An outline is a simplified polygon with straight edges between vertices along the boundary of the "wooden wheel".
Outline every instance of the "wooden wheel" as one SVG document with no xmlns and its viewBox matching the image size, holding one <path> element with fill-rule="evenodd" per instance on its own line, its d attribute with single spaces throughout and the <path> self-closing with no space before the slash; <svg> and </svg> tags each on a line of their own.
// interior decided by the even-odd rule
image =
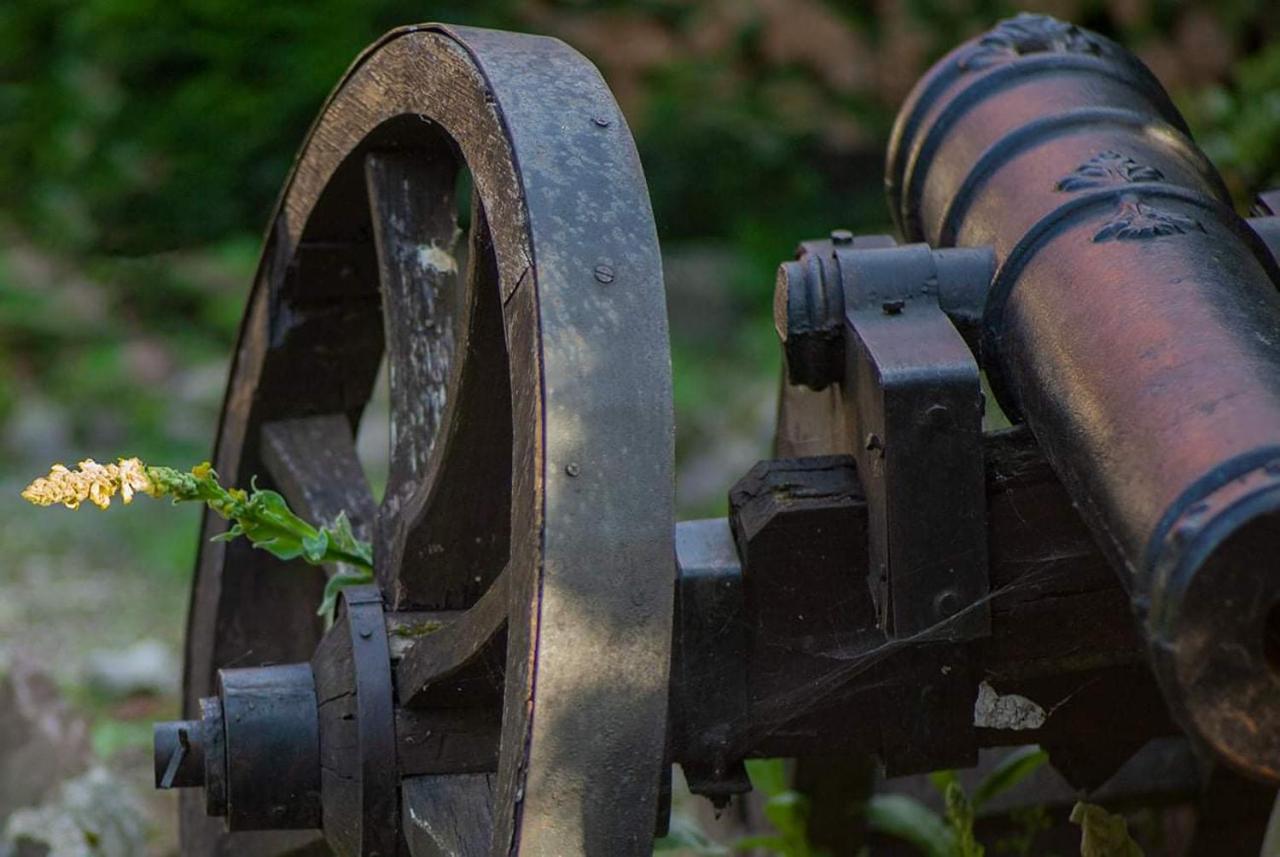
<svg viewBox="0 0 1280 857">
<path fill-rule="evenodd" d="M 278 206 L 243 325 L 217 442 L 215 467 L 239 485 L 260 474 L 306 514 L 325 520 L 345 508 L 358 531 L 374 539 L 377 580 L 387 610 L 440 622 L 444 629 L 415 641 L 399 667 L 399 703 L 426 716 L 448 709 L 466 719 L 502 721 L 487 762 L 403 780 L 391 764 L 366 768 L 357 798 L 368 806 L 399 786 L 399 812 L 411 854 L 642 854 L 650 849 L 664 749 L 673 588 L 673 427 L 666 318 L 657 240 L 637 155 L 620 112 L 594 67 L 556 40 L 472 29 L 425 26 L 394 31 L 362 55 L 330 98 L 304 146 Z M 204 523 L 188 631 L 185 683 L 187 717 L 214 688 L 217 669 L 309 660 L 323 631 L 315 613 L 324 579 L 315 570 L 279 562 L 242 542 L 209 542 L 225 524 L 211 515 Z M 393 853 L 398 844 L 379 829 L 337 838 L 326 803 L 326 847 L 314 833 L 228 832 L 207 816 L 197 792 L 183 794 L 182 854 Z M 383 501 L 373 502 L 351 442 L 385 349 L 391 387 L 391 470 Z M 463 168 L 472 179 L 469 242 L 462 248 L 455 191 Z M 500 694 L 474 690 L 494 686 L 492 662 L 503 668 Z"/>
</svg>

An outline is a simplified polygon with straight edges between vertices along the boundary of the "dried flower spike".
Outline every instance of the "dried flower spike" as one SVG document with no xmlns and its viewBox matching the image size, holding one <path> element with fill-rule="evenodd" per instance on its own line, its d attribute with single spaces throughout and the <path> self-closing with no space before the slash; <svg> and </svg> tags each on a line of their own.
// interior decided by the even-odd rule
<svg viewBox="0 0 1280 857">
<path fill-rule="evenodd" d="M 113 464 L 100 464 L 91 459 L 82 460 L 75 471 L 55 463 L 47 476 L 34 480 L 22 493 L 22 497 L 35 505 L 46 506 L 58 503 L 75 510 L 85 499 L 102 509 L 108 508 L 113 497 L 118 493 L 126 505 L 132 501 L 135 492 L 153 493 L 153 487 L 146 468 L 138 458 L 128 458 Z"/>
<path fill-rule="evenodd" d="M 87 458 L 73 471 L 62 465 L 54 465 L 47 476 L 36 479 L 21 493 L 25 500 L 40 506 L 61 504 L 73 510 L 86 500 L 105 510 L 115 495 L 120 493 L 123 503 L 130 504 L 135 493 L 142 492 L 156 498 L 169 497 L 174 502 L 199 501 L 234 524 L 219 539 L 247 538 L 253 545 L 285 560 L 300 558 L 313 565 L 340 564 L 340 570 L 328 582 L 320 612 L 330 616 L 340 588 L 372 581 L 372 545 L 355 537 L 347 517 L 341 513 L 328 525 L 316 527 L 293 513 L 280 493 L 253 487 L 252 492 L 222 486 L 212 466 L 206 461 L 187 472 L 168 467 L 146 465 L 136 457 L 104 465 Z"/>
</svg>

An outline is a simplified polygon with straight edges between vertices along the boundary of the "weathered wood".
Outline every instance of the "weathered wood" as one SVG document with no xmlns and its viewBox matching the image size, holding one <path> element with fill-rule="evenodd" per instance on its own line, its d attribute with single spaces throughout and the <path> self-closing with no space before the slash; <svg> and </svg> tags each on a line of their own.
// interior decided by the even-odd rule
<svg viewBox="0 0 1280 857">
<path fill-rule="evenodd" d="M 355 667 L 350 635 L 343 615 L 317 647 L 311 661 L 315 679 L 319 719 L 322 816 L 327 840 L 338 855 L 359 855 L 363 809 L 360 793 L 360 750 L 356 719 Z"/>
<path fill-rule="evenodd" d="M 403 784 L 404 799 L 402 823 L 406 840 L 414 857 L 484 857 L 493 853 L 490 843 L 493 828 L 494 774 L 470 774 L 457 776 L 423 776 L 406 779 Z"/>
<path fill-rule="evenodd" d="M 845 408 L 840 387 L 834 384 L 819 392 L 787 383 L 787 370 L 785 364 L 782 368 L 782 378 L 774 443 L 774 455 L 780 458 L 793 458 L 852 453 L 852 434 L 845 429 Z"/>
<path fill-rule="evenodd" d="M 509 606 L 511 572 L 504 571 L 472 608 L 434 633 L 421 638 L 404 653 L 396 669 L 397 685 L 401 703 L 410 708 L 422 705 L 432 684 L 452 678 L 482 655 L 486 647 L 493 642 L 505 625 Z"/>
<path fill-rule="evenodd" d="M 751 646 L 751 715 L 740 727 L 743 746 L 750 755 L 805 755 L 842 749 L 882 752 L 888 735 L 864 724 L 889 723 L 897 730 L 929 708 L 922 689 L 939 684 L 939 665 L 926 661 L 914 667 L 904 653 L 928 640 L 888 643 L 874 626 L 865 584 L 865 505 L 849 458 L 766 461 L 735 487 L 731 495 L 744 570 L 749 626 L 756 630 Z M 1148 737 L 1172 732 L 1122 589 L 1027 432 L 991 434 L 987 442 L 993 635 L 963 647 L 946 647 L 973 669 L 968 688 L 984 681 L 1001 694 L 1022 694 L 1041 707 L 1045 725 L 1029 731 L 982 727 L 975 734 L 980 744 L 1041 743 L 1055 748 L 1065 763 L 1076 746 L 1111 770 Z M 972 716 L 974 698 L 949 702 Z M 1131 717 L 1106 716 L 1121 700 Z M 1082 782 L 1102 774 L 1076 769 Z M 951 663 L 945 673 L 954 677 L 962 664 Z M 825 582 L 809 586 L 814 574 Z"/>
<path fill-rule="evenodd" d="M 393 855 L 397 836 L 398 809 L 395 725 L 389 655 L 380 597 L 374 588 L 362 586 L 344 590 L 337 620 L 320 644 L 311 662 L 319 714 L 322 813 L 326 837 L 339 855 L 355 857 L 378 854 Z"/>
<path fill-rule="evenodd" d="M 376 513 L 376 507 L 356 453 L 350 422 L 344 415 L 331 414 L 267 423 L 262 430 L 262 455 L 268 472 L 295 512 L 318 525 L 331 524 L 340 513 L 346 515 L 356 536 L 368 539 Z"/>
<path fill-rule="evenodd" d="M 417 710 L 400 708 L 396 711 L 398 743 L 397 762 L 402 777 L 433 774 L 497 772 L 498 745 L 501 728 L 501 711 L 495 706 Z"/>
<path fill-rule="evenodd" d="M 384 532 L 379 545 L 386 560 L 380 563 L 380 580 L 395 609 L 457 610 L 469 607 L 491 585 L 505 561 L 509 539 L 512 424 L 510 382 L 492 241 L 483 212 L 477 208 L 472 224 L 465 315 L 459 324 L 461 361 L 453 373 L 439 420 L 440 434 L 419 474 L 393 479 L 411 493 L 397 508 L 383 505 Z"/>
<path fill-rule="evenodd" d="M 438 435 L 453 372 L 459 299 L 459 270 L 456 246 L 460 235 L 454 192 L 459 165 L 449 150 L 374 152 L 365 157 L 365 173 L 375 242 L 379 262 L 384 332 L 390 390 L 391 464 L 382 506 L 382 520 L 393 523 L 401 508 L 417 488 Z"/>
</svg>

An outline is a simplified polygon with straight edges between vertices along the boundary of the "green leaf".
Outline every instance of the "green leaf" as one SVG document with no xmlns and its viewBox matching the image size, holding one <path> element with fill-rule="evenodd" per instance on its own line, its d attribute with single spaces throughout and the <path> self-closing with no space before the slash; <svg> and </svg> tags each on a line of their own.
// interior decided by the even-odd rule
<svg viewBox="0 0 1280 857">
<path fill-rule="evenodd" d="M 1129 835 L 1124 817 L 1110 813 L 1100 806 L 1079 801 L 1072 809 L 1070 821 L 1080 826 L 1082 831 L 1081 857 L 1143 857 L 1143 851 Z"/>
<path fill-rule="evenodd" d="M 352 530 L 349 520 L 344 511 L 339 513 L 331 524 L 323 530 L 327 535 L 332 546 L 337 552 L 343 554 L 346 561 L 357 560 L 359 564 L 369 567 L 373 566 L 372 545 L 356 538 Z"/>
<path fill-rule="evenodd" d="M 975 810 L 957 777 L 947 785 L 945 795 L 946 819 L 955 837 L 957 857 L 984 857 L 985 848 L 977 842 L 974 832 L 975 820 Z"/>
<path fill-rule="evenodd" d="M 753 788 L 770 797 L 789 790 L 786 772 L 785 762 L 780 759 L 754 759 L 746 761 L 745 765 Z"/>
<path fill-rule="evenodd" d="M 935 771 L 928 774 L 930 782 L 940 795 L 945 796 L 949 788 L 953 785 L 959 782 L 956 770 L 943 770 Z"/>
<path fill-rule="evenodd" d="M 1035 746 L 1021 748 L 1005 757 L 983 780 L 976 789 L 971 801 L 975 812 L 989 801 L 1012 788 L 1032 774 L 1048 761 L 1048 753 Z"/>
<path fill-rule="evenodd" d="M 867 818 L 870 829 L 909 842 L 929 857 L 953 857 L 956 853 L 956 839 L 943 818 L 920 802 L 904 795 L 888 794 L 873 795 L 867 806 Z"/>
<path fill-rule="evenodd" d="M 807 824 L 808 804 L 806 798 L 796 791 L 788 790 L 769 797 L 764 806 L 765 816 L 785 839 L 803 843 L 807 837 Z"/>
<path fill-rule="evenodd" d="M 344 569 L 328 580 L 324 590 L 322 602 L 316 614 L 332 618 L 340 591 L 346 587 L 370 583 L 373 579 L 372 571 L 364 569 L 352 570 Z"/>
<path fill-rule="evenodd" d="M 273 531 L 268 528 L 252 524 L 245 528 L 245 533 L 255 548 L 264 550 L 284 561 L 295 559 L 303 555 L 303 547 L 300 539 L 289 534 Z"/>
<path fill-rule="evenodd" d="M 245 534 L 244 528 L 240 524 L 235 523 L 226 531 L 211 538 L 211 541 L 218 542 L 229 542 Z"/>
<path fill-rule="evenodd" d="M 257 516 L 261 520 L 265 521 L 269 520 L 281 524 L 296 522 L 309 530 L 311 528 L 290 510 L 284 497 L 277 492 L 271 490 L 255 488 L 249 500 L 249 507 Z"/>
<path fill-rule="evenodd" d="M 329 537 L 325 531 L 321 530 L 312 535 L 304 536 L 301 541 L 304 558 L 311 564 L 322 564 L 329 547 Z"/>
</svg>

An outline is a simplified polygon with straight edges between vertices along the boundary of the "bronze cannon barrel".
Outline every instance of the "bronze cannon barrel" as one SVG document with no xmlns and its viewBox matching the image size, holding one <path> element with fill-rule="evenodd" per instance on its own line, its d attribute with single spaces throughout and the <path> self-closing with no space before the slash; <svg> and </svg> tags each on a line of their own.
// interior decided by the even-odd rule
<svg viewBox="0 0 1280 857">
<path fill-rule="evenodd" d="M 1158 82 L 1130 53 L 1100 35 L 1042 16 L 1023 15 L 962 46 L 940 61 L 916 87 L 898 117 L 888 155 L 886 179 L 892 212 L 905 239 L 945 246 L 992 246 L 998 266 L 985 307 L 980 357 L 999 402 L 1012 419 L 1026 422 L 1123 581 L 1151 645 L 1155 668 L 1170 705 L 1186 729 L 1242 772 L 1280 781 L 1280 316 L 1279 271 L 1267 247 L 1233 209 L 1219 174 L 1191 139 L 1183 120 Z"/>
</svg>

